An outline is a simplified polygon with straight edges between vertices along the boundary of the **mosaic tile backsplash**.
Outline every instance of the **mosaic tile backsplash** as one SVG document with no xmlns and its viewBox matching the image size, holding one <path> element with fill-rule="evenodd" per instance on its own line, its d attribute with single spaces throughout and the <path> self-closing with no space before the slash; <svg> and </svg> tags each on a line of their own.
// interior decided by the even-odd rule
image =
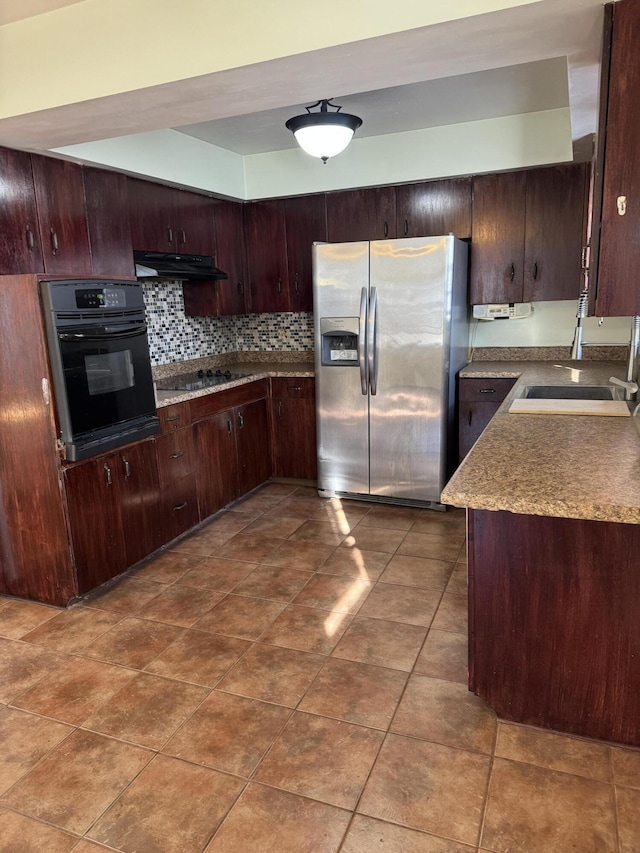
<svg viewBox="0 0 640 853">
<path fill-rule="evenodd" d="M 162 282 L 142 282 L 147 319 L 151 361 L 154 366 L 185 360 L 238 351 L 313 351 L 313 315 L 309 313 L 290 313 L 243 315 L 228 317 L 185 317 L 182 286 L 180 282 L 166 281 Z"/>
</svg>

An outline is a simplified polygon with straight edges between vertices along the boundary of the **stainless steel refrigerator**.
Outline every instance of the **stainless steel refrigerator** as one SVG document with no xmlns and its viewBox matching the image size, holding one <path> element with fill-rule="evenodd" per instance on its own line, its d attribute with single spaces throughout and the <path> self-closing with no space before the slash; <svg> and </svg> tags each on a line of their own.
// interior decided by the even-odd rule
<svg viewBox="0 0 640 853">
<path fill-rule="evenodd" d="M 468 335 L 467 280 L 468 245 L 452 236 L 332 244 L 322 243 L 313 245 L 318 472 L 318 492 L 323 496 L 336 496 L 400 504 L 438 507 L 454 442 L 455 375 L 467 361 Z"/>
</svg>

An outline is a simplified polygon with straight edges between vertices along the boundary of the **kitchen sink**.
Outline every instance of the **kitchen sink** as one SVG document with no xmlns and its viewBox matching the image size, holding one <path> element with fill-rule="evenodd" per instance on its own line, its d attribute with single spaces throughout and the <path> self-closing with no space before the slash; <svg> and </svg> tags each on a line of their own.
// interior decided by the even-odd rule
<svg viewBox="0 0 640 853">
<path fill-rule="evenodd" d="M 613 388 L 606 386 L 591 386 L 569 385 L 563 386 L 534 385 L 526 387 L 524 397 L 528 399 L 556 400 L 613 400 Z"/>
</svg>

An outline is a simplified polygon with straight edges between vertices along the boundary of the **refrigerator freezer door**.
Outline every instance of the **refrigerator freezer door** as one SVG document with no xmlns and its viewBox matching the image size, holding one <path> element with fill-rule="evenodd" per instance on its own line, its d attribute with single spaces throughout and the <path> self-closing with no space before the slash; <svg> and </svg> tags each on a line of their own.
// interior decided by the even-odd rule
<svg viewBox="0 0 640 853">
<path fill-rule="evenodd" d="M 368 395 L 362 392 L 361 370 L 366 362 L 366 353 L 362 349 L 362 344 L 366 339 L 366 312 L 361 313 L 362 288 L 368 293 L 369 265 L 369 244 L 365 242 L 340 244 L 316 244 L 313 248 L 314 282 L 314 302 L 318 468 L 318 490 L 329 492 L 369 493 Z M 333 325 L 327 322 L 331 318 L 345 318 L 358 329 L 358 357 L 353 364 L 344 364 L 337 360 L 330 364 L 323 364 L 322 353 L 321 329 Z"/>
<path fill-rule="evenodd" d="M 368 338 L 377 338 L 377 351 L 371 360 L 377 363 L 377 394 L 370 397 L 370 494 L 382 497 L 438 502 L 445 474 L 444 448 L 447 413 L 446 361 L 448 350 L 448 318 L 450 314 L 453 259 L 453 237 L 439 237 L 380 241 L 370 243 L 371 290 L 377 289 L 377 327 Z"/>
</svg>

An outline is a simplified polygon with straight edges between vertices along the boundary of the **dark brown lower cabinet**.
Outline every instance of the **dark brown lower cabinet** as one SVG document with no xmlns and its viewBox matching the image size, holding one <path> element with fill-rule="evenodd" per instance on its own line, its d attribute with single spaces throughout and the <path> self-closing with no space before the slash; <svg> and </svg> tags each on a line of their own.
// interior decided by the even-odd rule
<svg viewBox="0 0 640 853">
<path fill-rule="evenodd" d="M 487 701 L 501 718 L 587 737 L 640 746 L 640 631 L 640 525 L 517 514 L 503 511 L 468 510 L 469 573 L 469 636 L 470 690 Z"/>
<path fill-rule="evenodd" d="M 194 426 L 194 441 L 198 463 L 196 470 L 197 491 L 200 516 L 203 520 L 238 497 L 233 410 L 226 412 L 222 412 L 198 422 Z"/>
<path fill-rule="evenodd" d="M 238 495 L 242 495 L 250 491 L 266 481 L 271 476 L 271 463 L 269 441 L 267 409 L 267 403 L 264 398 L 241 406 L 234 410 L 235 420 L 236 442 L 238 481 Z"/>
<path fill-rule="evenodd" d="M 273 472 L 276 477 L 316 480 L 317 474 L 316 421 L 315 399 L 309 398 L 274 397 L 271 401 Z"/>
<path fill-rule="evenodd" d="M 458 386 L 458 427 L 459 461 L 464 459 L 499 408 L 516 381 L 515 378 L 492 378 L 488 379 L 460 378 Z"/>
<path fill-rule="evenodd" d="M 161 495 L 162 544 L 166 543 L 171 541 L 197 524 L 199 520 L 195 473 L 190 473 L 169 483 L 162 488 Z"/>
</svg>

